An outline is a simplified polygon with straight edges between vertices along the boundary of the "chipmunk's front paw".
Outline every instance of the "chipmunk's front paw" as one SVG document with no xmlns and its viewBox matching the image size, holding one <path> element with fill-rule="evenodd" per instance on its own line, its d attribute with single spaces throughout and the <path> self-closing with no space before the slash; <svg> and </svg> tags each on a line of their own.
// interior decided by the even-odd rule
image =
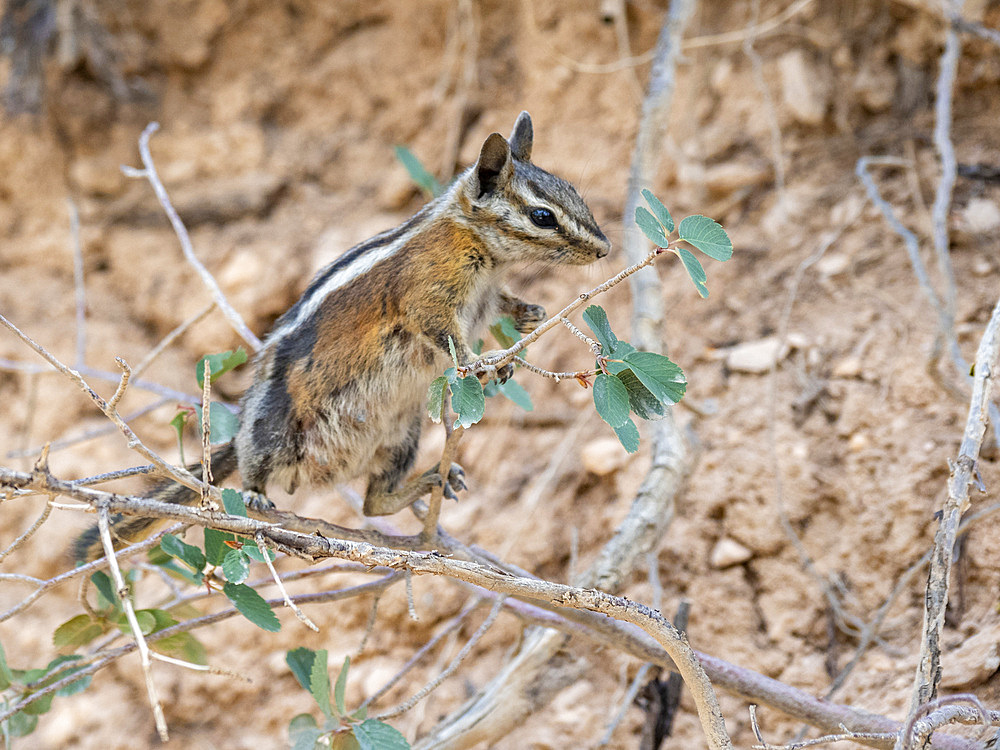
<svg viewBox="0 0 1000 750">
<path fill-rule="evenodd" d="M 484 367 L 473 372 L 484 386 L 492 380 L 496 380 L 501 384 L 505 383 L 513 375 L 514 369 L 512 362 L 506 364 L 494 367 Z M 484 359 L 494 355 L 501 354 L 500 350 L 493 350 L 480 356 Z"/>
<path fill-rule="evenodd" d="M 248 509 L 259 511 L 267 511 L 272 510 L 276 507 L 274 503 L 267 498 L 263 493 L 249 490 L 244 490 L 242 493 L 243 500 Z"/>
<path fill-rule="evenodd" d="M 522 334 L 530 333 L 537 328 L 539 324 L 546 320 L 546 311 L 542 306 L 535 304 L 525 304 L 517 310 L 516 314 L 513 318 L 515 329 Z"/>
<path fill-rule="evenodd" d="M 457 492 L 467 489 L 464 470 L 459 464 L 453 462 L 450 467 L 448 474 L 447 479 L 442 482 L 442 479 L 439 466 L 431 470 L 436 483 L 442 483 L 444 496 L 453 500 L 458 501 Z"/>
</svg>

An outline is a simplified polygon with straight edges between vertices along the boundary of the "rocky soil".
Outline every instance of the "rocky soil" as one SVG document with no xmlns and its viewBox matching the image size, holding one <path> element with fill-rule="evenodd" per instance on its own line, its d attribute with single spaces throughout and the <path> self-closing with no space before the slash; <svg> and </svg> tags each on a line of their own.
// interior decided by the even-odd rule
<svg viewBox="0 0 1000 750">
<path fill-rule="evenodd" d="M 661 263 L 669 352 L 688 374 L 690 407 L 675 412 L 698 438 L 699 459 L 650 570 L 638 570 L 621 593 L 673 613 L 681 596 L 692 600 L 689 637 L 694 647 L 821 696 L 855 653 L 858 635 L 839 627 L 821 587 L 828 586 L 848 615 L 870 621 L 901 575 L 929 549 L 968 409 L 965 385 L 947 360 L 929 366 L 938 323 L 898 237 L 867 198 L 854 170 L 858 157 L 887 154 L 904 165 L 872 172 L 900 219 L 918 234 L 931 274 L 930 209 L 940 172 L 932 140 L 934 88 L 946 25 L 937 11 L 914 2 L 845 3 L 761 2 L 752 47 L 743 31 L 755 23 L 750 3 L 701 3 L 689 27 L 661 163 L 652 188 L 677 215 L 707 213 L 727 227 L 737 249 L 730 263 L 707 263 L 710 298 L 701 301 L 678 264 Z M 133 364 L 209 299 L 145 181 L 123 177 L 119 164 L 137 165 L 137 136 L 152 119 L 162 124 L 151 145 L 156 164 L 202 260 L 241 315 L 261 336 L 305 287 L 314 271 L 360 240 L 400 222 L 423 202 L 392 149 L 404 143 L 442 180 L 473 160 L 489 132 L 507 132 L 522 108 L 535 118 L 535 162 L 575 182 L 616 247 L 621 243 L 624 193 L 651 51 L 665 14 L 664 2 L 633 0 L 616 26 L 613 2 L 352 2 L 188 0 L 158 4 L 81 0 L 57 5 L 47 55 L 33 68 L 23 35 L 0 64 L 8 108 L 0 116 L 0 312 L 63 360 L 115 372 L 115 355 Z M 554 581 L 589 563 L 624 515 L 649 462 L 647 439 L 635 457 L 620 452 L 581 388 L 522 375 L 536 411 L 496 402 L 460 446 L 471 489 L 442 518 L 450 532 Z M 365 640 L 370 598 L 309 608 L 322 632 L 309 633 L 287 612 L 277 635 L 236 619 L 198 632 L 214 664 L 241 678 L 156 668 L 173 748 L 282 747 L 291 716 L 315 708 L 283 662 L 286 649 L 327 648 L 335 664 Z M 10 333 L 0 334 L 0 453 L 5 467 L 29 468 L 43 443 L 93 435 L 50 454 L 53 473 L 72 479 L 141 463 L 79 390 L 60 375 L 27 373 L 8 364 L 42 362 Z M 945 692 L 972 692 L 991 708 L 1000 708 L 1000 518 L 989 516 L 967 533 L 956 570 L 943 661 Z M 57 700 L 34 734 L 14 747 L 118 749 L 158 745 L 138 661 L 131 657 L 98 674 L 86 693 Z M 974 176 L 958 178 L 948 219 L 957 295 L 956 330 L 963 355 L 971 360 L 1000 288 L 1000 185 Z M 506 748 L 595 748 L 640 663 L 572 640 L 567 653 L 587 665 L 578 681 L 495 746 Z M 363 650 L 354 660 L 347 701 L 355 705 L 380 687 L 471 595 L 448 582 L 416 579 L 413 621 L 402 589 L 386 593 Z M 920 636 L 923 573 L 909 582 L 889 612 L 879 636 L 834 699 L 898 718 L 905 715 Z M 963 34 L 951 129 L 959 164 L 996 166 L 1000 152 L 1000 56 L 989 42 Z M 412 741 L 492 677 L 517 646 L 522 624 L 503 614 L 454 677 L 394 724 Z M 0 640 L 13 667 L 41 666 L 56 655 L 50 634 L 80 609 L 76 586 L 64 586 L 0 627 Z M 240 343 L 223 317 L 214 311 L 158 357 L 143 378 L 189 394 L 198 357 Z M 69 568 L 66 547 L 89 518 L 59 510 L 30 542 L 2 561 L 2 572 L 48 578 Z M 625 265 L 619 249 L 596 266 L 572 269 L 528 268 L 517 281 L 527 297 L 554 310 Z M 132 387 L 122 407 L 142 439 L 169 458 L 177 458 L 170 421 L 178 403 Z M 384 706 L 403 700 L 446 665 L 486 614 L 479 613 L 390 693 Z M 278 505 L 341 523 L 362 523 L 350 506 L 332 493 L 301 491 Z M 574 337 L 557 331 L 537 346 L 536 362 L 556 370 L 588 366 L 589 354 Z M 0 548 L 9 545 L 41 512 L 43 499 L 5 501 L 0 509 Z M 78 337 L 69 200 L 78 209 L 86 310 L 85 339 Z M 690 698 L 685 695 L 668 749 L 704 746 Z M 745 700 L 722 694 L 722 708 L 738 748 L 753 745 Z M 989 507 L 1000 480 L 995 444 L 978 462 L 985 493 L 973 492 L 973 510 Z M 608 746 L 637 748 L 644 714 L 632 706 Z M 763 706 L 761 727 L 771 743 L 792 737 L 799 724 Z M 624 285 L 602 300 L 618 330 L 628 330 L 630 299 Z M 966 2 L 967 19 L 1000 28 L 1000 4 Z M 333 575 L 300 583 L 298 591 L 342 586 L 365 577 Z M 219 382 L 219 394 L 236 400 L 250 374 L 237 372 Z M 8 579 L 0 587 L 4 610 L 30 589 Z M 420 462 L 430 464 L 443 439 L 428 429 Z M 110 396 L 115 384 L 93 378 L 98 391 Z"/>
</svg>

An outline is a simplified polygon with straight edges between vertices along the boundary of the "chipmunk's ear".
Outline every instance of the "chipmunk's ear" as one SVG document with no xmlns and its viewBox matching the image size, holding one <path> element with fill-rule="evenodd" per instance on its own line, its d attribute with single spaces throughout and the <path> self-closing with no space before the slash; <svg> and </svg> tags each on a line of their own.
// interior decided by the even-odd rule
<svg viewBox="0 0 1000 750">
<path fill-rule="evenodd" d="M 516 121 L 509 139 L 510 150 L 514 158 L 523 161 L 529 161 L 531 154 L 533 142 L 533 130 L 531 118 L 527 111 L 522 111 Z"/>
<path fill-rule="evenodd" d="M 483 146 L 478 160 L 473 170 L 471 188 L 476 198 L 482 198 L 484 194 L 491 193 L 505 185 L 511 180 L 513 173 L 513 166 L 510 147 L 505 139 L 498 133 L 493 133 L 488 137 Z"/>
</svg>

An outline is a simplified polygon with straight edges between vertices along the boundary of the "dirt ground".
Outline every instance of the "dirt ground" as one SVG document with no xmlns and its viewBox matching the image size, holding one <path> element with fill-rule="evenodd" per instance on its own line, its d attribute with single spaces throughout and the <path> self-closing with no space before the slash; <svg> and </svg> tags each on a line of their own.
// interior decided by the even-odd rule
<svg viewBox="0 0 1000 750">
<path fill-rule="evenodd" d="M 762 1 L 752 50 L 739 32 L 754 24 L 751 3 L 700 3 L 690 25 L 655 190 L 676 216 L 704 212 L 724 224 L 737 248 L 730 263 L 707 262 L 709 298 L 701 301 L 678 263 L 661 263 L 669 352 L 688 374 L 691 409 L 677 409 L 700 443 L 699 460 L 655 557 L 665 615 L 690 598 L 689 637 L 696 648 L 821 696 L 855 653 L 858 638 L 837 628 L 821 589 L 779 521 L 781 505 L 820 578 L 830 583 L 846 612 L 868 622 L 904 572 L 929 549 L 968 410 L 966 387 L 947 360 L 928 373 L 938 323 L 899 239 L 869 200 L 853 170 L 859 156 L 904 158 L 906 166 L 873 170 L 883 194 L 920 238 L 931 273 L 930 210 L 939 171 L 932 140 L 934 88 L 944 36 L 943 20 L 917 2 L 801 3 Z M 527 297 L 553 311 L 623 267 L 621 215 L 648 60 L 665 13 L 663 2 L 627 1 L 624 27 L 604 18 L 615 2 L 284 2 L 200 0 L 156 4 L 83 0 L 58 4 L 37 113 L 0 113 L 0 312 L 63 360 L 74 363 L 77 338 L 69 199 L 78 209 L 86 296 L 85 363 L 112 372 L 116 355 L 133 364 L 209 299 L 145 182 L 124 177 L 119 164 L 138 165 L 137 135 L 154 119 L 153 156 L 200 257 L 241 315 L 261 336 L 305 287 L 314 271 L 360 240 L 400 222 L 423 202 L 392 150 L 404 143 L 441 179 L 473 160 L 489 132 L 507 133 L 522 108 L 535 119 L 534 161 L 576 183 L 617 250 L 594 267 L 526 269 L 517 280 Z M 648 465 L 648 438 L 634 457 L 604 443 L 613 435 L 591 409 L 588 391 L 522 375 L 536 411 L 494 402 L 459 448 L 471 489 L 442 518 L 447 530 L 557 582 L 591 561 L 625 513 Z M 327 648 L 334 665 L 362 643 L 372 602 L 365 598 L 309 608 L 322 631 L 314 635 L 284 611 L 278 635 L 236 619 L 198 632 L 214 664 L 253 681 L 158 666 L 156 675 L 174 748 L 282 747 L 293 715 L 316 708 L 283 663 L 286 649 Z M 1000 518 L 991 515 L 969 531 L 957 566 L 943 659 L 944 693 L 972 692 L 991 708 L 1000 708 Z M 112 749 L 159 746 L 137 659 L 131 657 L 98 674 L 89 691 L 56 701 L 34 734 L 14 747 Z M 949 216 L 960 348 L 970 361 L 1000 289 L 1000 184 L 960 176 Z M 580 679 L 496 746 L 502 748 L 595 748 L 640 664 L 617 653 L 572 641 L 568 652 L 588 665 Z M 42 445 L 104 428 L 107 422 L 67 379 L 0 366 L 0 449 L 5 467 L 27 469 Z M 373 631 L 353 664 L 347 697 L 354 706 L 377 689 L 470 598 L 464 588 L 418 577 L 413 622 L 401 586 L 383 596 Z M 900 719 L 906 712 L 919 642 L 925 573 L 919 574 L 892 606 L 879 637 L 835 696 L 836 700 Z M 986 41 L 963 35 L 952 132 L 959 164 L 997 166 L 1000 149 L 1000 54 Z M 443 687 L 392 724 L 413 741 L 490 679 L 517 646 L 522 625 L 505 613 Z M 60 588 L 0 627 L 0 638 L 13 667 L 40 667 L 56 655 L 51 631 L 80 610 L 75 585 Z M 196 359 L 240 342 L 216 311 L 158 356 L 144 378 L 190 394 Z M 59 510 L 35 538 L 3 561 L 2 571 L 47 578 L 69 568 L 65 549 L 89 517 Z M 51 468 L 59 478 L 81 477 L 143 463 L 114 431 L 51 452 Z M 383 707 L 405 699 L 445 665 L 483 619 L 482 611 L 390 693 Z M 144 441 L 173 460 L 175 400 L 169 400 L 130 422 Z M 591 357 L 573 336 L 558 331 L 536 346 L 535 361 L 554 370 L 586 367 Z M 361 518 L 333 493 L 301 491 L 278 505 L 341 523 L 360 524 Z M 0 548 L 9 545 L 42 511 L 37 499 L 6 501 L 0 509 Z M 721 694 L 723 711 L 737 747 L 753 745 L 745 701 Z M 689 695 L 665 748 L 704 747 Z M 985 493 L 973 492 L 973 510 L 989 506 L 1000 480 L 997 448 L 992 445 L 978 462 Z M 799 724 L 764 706 L 760 723 L 769 742 L 791 738 Z M 644 714 L 632 706 L 608 746 L 636 748 Z M 623 285 L 601 300 L 619 331 L 628 331 L 629 294 Z M 0 60 L 0 82 L 30 92 L 32 81 L 16 54 Z M 9 333 L 2 332 L 0 358 L 35 365 L 42 361 Z M 966 2 L 967 19 L 1000 28 L 1000 3 Z M 656 595 L 648 570 L 638 570 L 621 593 L 647 603 Z M 0 608 L 6 609 L 31 589 L 9 579 L 0 585 Z M 240 371 L 219 382 L 219 393 L 235 401 L 250 376 Z M 133 387 L 121 409 L 131 415 L 159 398 Z M 294 589 L 335 588 L 365 577 L 332 575 Z M 749 357 L 743 345 L 781 335 L 784 346 Z M 431 462 L 443 439 L 428 429 L 420 462 Z M 106 397 L 114 384 L 91 380 Z"/>
</svg>

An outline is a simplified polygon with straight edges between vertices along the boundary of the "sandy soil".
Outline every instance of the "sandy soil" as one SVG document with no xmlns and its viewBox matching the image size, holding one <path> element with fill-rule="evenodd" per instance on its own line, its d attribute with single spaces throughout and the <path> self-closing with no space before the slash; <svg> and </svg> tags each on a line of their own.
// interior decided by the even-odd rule
<svg viewBox="0 0 1000 750">
<path fill-rule="evenodd" d="M 933 88 L 943 37 L 942 20 L 907 3 L 813 3 L 755 42 L 765 90 L 743 45 L 712 36 L 748 26 L 749 6 L 711 1 L 692 20 L 655 190 L 677 216 L 704 212 L 725 224 L 737 247 L 732 262 L 708 264 L 710 298 L 702 302 L 680 268 L 661 264 L 669 354 L 686 370 L 695 411 L 677 410 L 700 442 L 700 459 L 655 558 L 666 615 L 682 596 L 691 599 L 690 640 L 697 648 L 819 695 L 855 653 L 857 637 L 837 628 L 821 589 L 779 521 L 781 504 L 821 580 L 831 584 L 847 613 L 869 621 L 904 571 L 929 549 L 968 406 L 940 384 L 964 387 L 947 361 L 928 374 L 937 321 L 897 237 L 866 198 L 853 166 L 864 154 L 903 157 L 909 167 L 875 171 L 883 193 L 930 251 L 928 210 L 939 173 L 933 147 Z M 253 329 L 262 335 L 324 262 L 415 211 L 422 201 L 391 149 L 405 143 L 442 179 L 473 159 L 486 134 L 508 130 L 522 108 L 536 121 L 535 161 L 576 183 L 614 243 L 620 244 L 623 194 L 648 64 L 624 65 L 615 28 L 591 2 L 482 2 L 389 3 L 255 2 L 100 3 L 84 1 L 58 18 L 55 50 L 44 65 L 44 102 L 39 114 L 0 114 L 0 311 L 67 363 L 75 353 L 73 254 L 67 198 L 79 208 L 86 296 L 85 363 L 112 372 L 116 355 L 133 363 L 208 299 L 144 181 L 123 178 L 118 164 L 137 164 L 136 139 L 149 120 L 161 122 L 152 153 L 202 260 Z M 449 531 L 552 580 L 567 580 L 571 563 L 586 565 L 621 520 L 648 464 L 648 454 L 618 454 L 600 475 L 585 458 L 611 436 L 577 386 L 521 377 L 537 405 L 531 416 L 498 402 L 460 446 L 471 490 L 443 516 Z M 214 663 L 253 681 L 160 668 L 156 672 L 174 748 L 280 747 L 292 716 L 315 707 L 283 663 L 287 648 L 328 648 L 334 664 L 361 645 L 372 601 L 359 600 L 310 609 L 322 632 L 310 634 L 285 612 L 276 636 L 236 619 L 199 633 Z M 943 663 L 945 692 L 969 691 L 998 708 L 1000 520 L 991 516 L 969 532 L 958 564 Z M 131 658 L 99 674 L 88 692 L 60 700 L 21 747 L 117 749 L 158 745 L 137 661 Z M 1000 287 L 1000 185 L 960 177 L 949 217 L 957 292 L 956 328 L 964 357 L 971 359 Z M 495 747 L 595 747 L 639 663 L 571 641 L 568 654 L 586 662 L 582 678 Z M 0 368 L 0 448 L 6 467 L 28 468 L 42 443 L 101 429 L 106 421 L 68 380 Z M 467 592 L 443 581 L 415 580 L 416 622 L 409 619 L 404 591 L 392 590 L 379 602 L 377 623 L 352 669 L 348 703 L 372 693 L 468 600 Z M 923 575 L 897 598 L 880 637 L 834 698 L 897 718 L 905 714 L 919 641 Z M 1000 58 L 988 43 L 966 37 L 955 95 L 953 136 L 960 164 L 995 164 L 1000 150 Z M 453 678 L 394 724 L 413 740 L 488 680 L 517 646 L 522 625 L 504 614 Z M 14 667 L 41 666 L 55 655 L 51 631 L 78 611 L 76 586 L 66 586 L 0 627 L 0 639 Z M 221 315 L 214 313 L 159 356 L 145 377 L 188 393 L 195 360 L 239 343 Z M 68 568 L 65 549 L 86 518 L 59 511 L 36 537 L 3 561 L 3 570 L 47 578 Z M 625 265 L 618 251 L 594 268 L 525 270 L 517 282 L 551 311 Z M 52 451 L 51 468 L 60 477 L 84 476 L 140 463 L 115 433 Z M 406 697 L 443 666 L 482 621 L 481 612 L 390 695 L 385 706 Z M 627 2 L 631 52 L 652 49 L 663 17 L 661 2 Z M 361 520 L 339 497 L 303 492 L 278 504 L 344 524 Z M 589 354 L 570 335 L 554 334 L 534 354 L 539 363 L 559 369 L 586 366 Z M 131 422 L 145 441 L 174 459 L 169 400 Z M 785 333 L 775 373 L 744 371 L 737 347 Z M 42 510 L 37 499 L 9 501 L 0 510 L 0 546 L 7 546 Z M 691 702 L 685 697 L 668 749 L 704 746 Z M 739 748 L 753 744 L 745 702 L 722 694 L 726 722 Z M 1000 478 L 994 446 L 978 463 L 986 494 L 974 493 L 974 509 L 988 506 Z M 635 748 L 644 716 L 633 706 L 609 746 Z M 772 743 L 791 736 L 798 724 L 764 707 L 761 725 Z M 629 294 L 623 287 L 602 300 L 619 329 L 628 330 Z M 1000 27 L 1000 5 L 980 1 L 965 10 L 973 20 Z M 621 593 L 648 603 L 656 592 L 642 569 Z M 0 357 L 30 363 L 41 361 L 5 332 Z M 220 381 L 220 394 L 235 400 L 248 380 L 246 371 Z M 155 404 L 156 396 L 132 389 L 124 414 Z M 364 578 L 331 575 L 296 588 L 335 587 Z M 529 490 L 568 448 L 541 498 Z M 0 589 L 4 609 L 28 590 L 8 580 Z M 442 439 L 429 432 L 421 461 L 430 462 Z M 759 12 L 766 21 L 788 4 L 766 1 Z M 9 83 L 17 67 L 4 57 L 0 80 Z M 93 381 L 108 396 L 114 384 Z"/>
</svg>

